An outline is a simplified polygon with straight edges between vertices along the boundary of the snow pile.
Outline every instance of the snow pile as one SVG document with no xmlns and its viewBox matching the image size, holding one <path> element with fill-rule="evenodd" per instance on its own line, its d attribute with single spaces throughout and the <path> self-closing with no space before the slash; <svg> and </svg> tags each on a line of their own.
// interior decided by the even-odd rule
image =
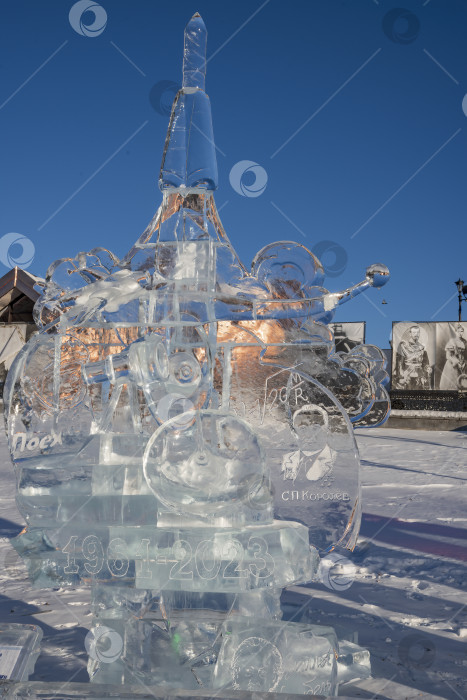
<svg viewBox="0 0 467 700">
<path fill-rule="evenodd" d="M 391 409 L 391 416 L 402 417 L 424 418 L 449 419 L 459 419 L 467 420 L 467 412 L 457 411 L 418 410 L 409 410 Z"/>
</svg>

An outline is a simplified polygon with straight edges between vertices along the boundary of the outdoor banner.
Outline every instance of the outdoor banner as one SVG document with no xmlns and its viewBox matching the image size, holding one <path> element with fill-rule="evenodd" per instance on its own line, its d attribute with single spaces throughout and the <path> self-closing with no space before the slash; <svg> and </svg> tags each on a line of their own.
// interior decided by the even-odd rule
<svg viewBox="0 0 467 700">
<path fill-rule="evenodd" d="M 345 322 L 341 323 L 331 323 L 330 326 L 334 335 L 336 350 L 336 352 L 349 352 L 355 347 L 365 342 L 365 322 Z"/>
<path fill-rule="evenodd" d="M 467 322 L 430 322 L 414 323 L 393 323 L 392 340 L 393 361 L 392 366 L 392 390 L 431 390 L 452 391 L 467 390 Z"/>
</svg>

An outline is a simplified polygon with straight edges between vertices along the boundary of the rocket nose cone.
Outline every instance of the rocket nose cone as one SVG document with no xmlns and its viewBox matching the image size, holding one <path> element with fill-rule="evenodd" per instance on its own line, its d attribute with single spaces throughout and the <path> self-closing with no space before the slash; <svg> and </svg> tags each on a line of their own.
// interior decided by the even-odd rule
<svg viewBox="0 0 467 700">
<path fill-rule="evenodd" d="M 204 23 L 199 13 L 195 14 L 186 26 L 184 34 L 184 51 L 183 74 L 183 87 L 193 87 L 198 88 L 204 91 L 205 83 L 207 31 Z"/>
<path fill-rule="evenodd" d="M 195 27 L 199 29 L 204 29 L 202 30 L 206 31 L 206 27 L 204 22 L 199 12 L 195 12 L 194 14 L 189 21 L 186 26 L 187 28 L 191 27 Z"/>
</svg>

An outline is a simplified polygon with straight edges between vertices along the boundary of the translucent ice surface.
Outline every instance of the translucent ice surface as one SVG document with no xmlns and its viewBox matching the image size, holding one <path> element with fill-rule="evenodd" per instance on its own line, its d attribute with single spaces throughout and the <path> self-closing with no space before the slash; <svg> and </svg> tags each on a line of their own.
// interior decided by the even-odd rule
<svg viewBox="0 0 467 700">
<path fill-rule="evenodd" d="M 5 680 L 27 681 L 29 676 L 34 672 L 34 666 L 40 651 L 40 645 L 43 634 L 42 629 L 36 625 L 27 625 L 12 623 L 0 623 L 0 679 Z"/>
<path fill-rule="evenodd" d="M 324 695 L 333 695 L 336 689 L 337 671 L 336 657 L 331 641 L 326 637 L 314 633 L 312 626 L 297 623 L 292 625 L 286 622 L 253 622 L 250 618 L 244 619 L 239 618 L 226 621 L 222 630 L 222 643 L 214 676 L 214 687 L 239 689 L 253 691 Z"/>
<path fill-rule="evenodd" d="M 361 507 L 358 454 L 352 426 L 381 425 L 390 413 L 384 357 L 378 348 L 365 344 L 338 354 L 329 324 L 338 306 L 373 287 L 382 287 L 390 276 L 383 264 L 368 266 L 362 281 L 345 290 L 326 290 L 323 264 L 303 245 L 289 241 L 271 242 L 256 254 L 250 267 L 241 262 L 221 223 L 213 197 L 218 180 L 210 102 L 205 90 L 207 28 L 197 13 L 185 28 L 182 86 L 174 101 L 160 171 L 161 207 L 122 260 L 102 247 L 54 261 L 48 269 L 34 313 L 40 331 L 30 339 L 11 366 L 4 393 L 9 445 L 17 477 L 17 505 L 28 526 L 12 543 L 25 560 L 33 584 L 44 587 L 84 584 L 92 585 L 94 624 L 111 628 L 123 651 L 110 663 L 92 648 L 88 669 L 93 683 L 132 684 L 136 679 L 148 686 L 214 689 L 217 698 L 232 692 L 331 694 L 336 690 L 337 643 L 332 629 L 281 621 L 280 594 L 282 587 L 309 583 L 316 574 L 320 556 L 338 546 L 353 549 L 359 532 Z M 347 647 L 339 662 L 352 675 L 358 665 L 367 673 L 367 657 Z"/>
</svg>

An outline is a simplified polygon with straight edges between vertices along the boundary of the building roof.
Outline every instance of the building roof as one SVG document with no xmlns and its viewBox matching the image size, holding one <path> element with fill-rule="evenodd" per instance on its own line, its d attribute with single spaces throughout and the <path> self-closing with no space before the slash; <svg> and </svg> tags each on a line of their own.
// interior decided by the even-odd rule
<svg viewBox="0 0 467 700">
<path fill-rule="evenodd" d="M 34 285 L 41 279 L 33 275 L 18 267 L 14 267 L 5 274 L 0 280 L 0 322 L 10 322 L 19 321 L 32 322 L 32 310 L 35 302 L 40 294 L 34 289 Z"/>
</svg>

